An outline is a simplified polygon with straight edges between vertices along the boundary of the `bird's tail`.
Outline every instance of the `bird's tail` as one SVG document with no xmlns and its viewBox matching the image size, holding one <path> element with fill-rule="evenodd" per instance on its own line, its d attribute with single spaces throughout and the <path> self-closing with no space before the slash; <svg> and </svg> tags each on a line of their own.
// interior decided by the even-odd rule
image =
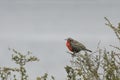
<svg viewBox="0 0 120 80">
<path fill-rule="evenodd" d="M 86 48 L 87 51 L 92 52 L 91 50 L 87 49 Z"/>
</svg>

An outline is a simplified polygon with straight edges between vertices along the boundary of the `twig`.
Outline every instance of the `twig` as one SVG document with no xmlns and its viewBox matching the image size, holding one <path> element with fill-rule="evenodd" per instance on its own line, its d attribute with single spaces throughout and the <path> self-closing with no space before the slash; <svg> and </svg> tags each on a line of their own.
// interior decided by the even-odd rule
<svg viewBox="0 0 120 80">
<path fill-rule="evenodd" d="M 111 22 L 106 18 L 108 17 L 104 17 L 105 20 L 111 25 L 112 25 Z"/>
<path fill-rule="evenodd" d="M 112 45 L 110 45 L 110 46 L 119 50 L 120 50 L 120 48 Z"/>
<path fill-rule="evenodd" d="M 109 23 L 104 23 L 110 27 L 116 32 L 117 30 L 112 24 L 105 16 L 104 19 Z"/>
<path fill-rule="evenodd" d="M 116 35 L 119 41 L 120 41 L 120 35 L 119 37 L 120 33 L 120 32 L 118 28 L 114 27 L 110 21 L 105 17 L 103 18 L 109 23 L 104 23 L 107 25 L 111 28 L 112 28 Z"/>
<path fill-rule="evenodd" d="M 119 41 L 120 39 L 120 38 L 117 31 L 116 33 L 115 31 L 115 33 L 117 37 Z"/>
</svg>

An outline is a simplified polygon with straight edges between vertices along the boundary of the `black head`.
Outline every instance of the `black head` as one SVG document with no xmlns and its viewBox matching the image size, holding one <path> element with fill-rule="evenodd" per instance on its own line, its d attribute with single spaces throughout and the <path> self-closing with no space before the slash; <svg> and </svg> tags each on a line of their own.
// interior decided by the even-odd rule
<svg viewBox="0 0 120 80">
<path fill-rule="evenodd" d="M 73 39 L 69 37 L 69 38 L 66 39 L 66 40 L 71 42 L 72 40 L 73 42 Z"/>
</svg>

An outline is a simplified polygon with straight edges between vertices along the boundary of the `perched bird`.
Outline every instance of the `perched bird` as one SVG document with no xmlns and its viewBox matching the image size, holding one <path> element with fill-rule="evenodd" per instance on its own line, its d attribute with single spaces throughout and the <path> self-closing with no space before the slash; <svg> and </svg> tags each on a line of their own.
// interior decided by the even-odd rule
<svg viewBox="0 0 120 80">
<path fill-rule="evenodd" d="M 68 49 L 72 52 L 73 52 L 73 56 L 76 52 L 77 53 L 83 50 L 83 51 L 87 51 L 92 52 L 92 51 L 88 49 L 81 43 L 71 38 L 67 38 L 66 41 L 67 39 L 66 45 Z"/>
</svg>

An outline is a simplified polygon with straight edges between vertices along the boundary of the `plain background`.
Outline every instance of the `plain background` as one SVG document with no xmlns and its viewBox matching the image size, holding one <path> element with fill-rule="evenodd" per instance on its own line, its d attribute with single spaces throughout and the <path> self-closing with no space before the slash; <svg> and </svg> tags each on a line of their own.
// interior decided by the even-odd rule
<svg viewBox="0 0 120 80">
<path fill-rule="evenodd" d="M 12 51 L 9 51 L 8 48 L 13 48 L 24 54 L 26 54 L 28 50 L 29 51 L 33 52 L 32 56 L 33 55 L 37 56 L 40 60 L 40 62 L 38 62 L 28 63 L 26 66 L 30 80 L 35 80 L 36 77 L 44 74 L 45 72 L 51 75 L 55 76 L 56 80 L 65 80 L 66 74 L 64 68 L 66 65 L 70 65 L 71 56 L 65 51 L 69 51 L 68 50 L 65 45 L 65 38 L 71 37 L 79 41 L 85 45 L 85 46 L 95 52 L 98 42 L 101 41 L 101 47 L 109 47 L 110 44 L 117 45 L 119 45 L 117 39 L 115 35 L 111 29 L 105 25 L 106 21 L 104 19 L 105 15 L 116 27 L 119 21 L 120 23 L 120 1 L 118 0 L 0 0 L 0 66 L 17 67 L 18 67 L 15 63 L 11 61 L 11 57 Z"/>
</svg>

